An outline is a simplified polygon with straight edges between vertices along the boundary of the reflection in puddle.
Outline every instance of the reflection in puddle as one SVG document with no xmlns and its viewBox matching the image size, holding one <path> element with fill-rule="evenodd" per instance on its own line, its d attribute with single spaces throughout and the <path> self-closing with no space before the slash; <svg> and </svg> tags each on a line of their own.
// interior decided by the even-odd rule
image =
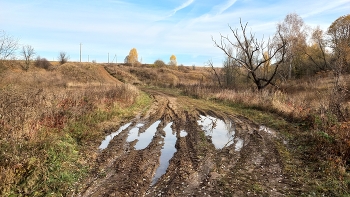
<svg viewBox="0 0 350 197">
<path fill-rule="evenodd" d="M 221 149 L 232 144 L 235 133 L 234 126 L 231 121 L 226 123 L 222 120 L 211 116 L 202 116 L 201 114 L 199 122 L 197 121 L 200 126 L 202 126 L 202 128 L 205 132 L 206 136 L 210 136 L 212 138 L 212 142 L 217 149 Z"/>
<path fill-rule="evenodd" d="M 135 140 L 139 137 L 139 129 L 143 126 L 145 125 L 141 123 L 140 123 L 136 125 L 137 126 L 133 128 L 129 131 L 129 135 L 127 139 L 127 142 L 131 142 Z"/>
<path fill-rule="evenodd" d="M 171 127 L 172 123 L 169 123 L 164 129 L 164 130 L 166 133 L 162 150 L 161 149 L 160 163 L 159 167 L 157 169 L 152 181 L 152 185 L 154 185 L 160 177 L 164 174 L 165 174 L 167 167 L 168 169 L 170 159 L 174 156 L 173 155 L 176 151 L 175 145 L 177 137 L 173 134 Z"/>
<path fill-rule="evenodd" d="M 136 143 L 135 148 L 136 150 L 140 150 L 145 148 L 151 143 L 153 136 L 154 136 L 158 126 L 159 125 L 161 121 L 157 121 L 151 125 L 145 132 L 140 134 L 137 139 L 140 140 Z"/>
<path fill-rule="evenodd" d="M 118 131 L 114 132 L 104 138 L 106 139 L 102 141 L 100 147 L 99 145 L 99 149 L 103 150 L 103 149 L 107 148 L 108 145 L 112 139 L 116 136 L 122 131 L 131 125 L 131 123 L 128 123 L 124 125 L 119 128 Z"/>
<path fill-rule="evenodd" d="M 234 141 L 236 141 L 235 147 L 235 151 L 240 151 L 243 146 L 243 141 L 244 143 L 243 139 L 238 138 Z"/>
<path fill-rule="evenodd" d="M 186 137 L 187 136 L 187 132 L 183 130 L 180 132 L 180 137 Z"/>
</svg>

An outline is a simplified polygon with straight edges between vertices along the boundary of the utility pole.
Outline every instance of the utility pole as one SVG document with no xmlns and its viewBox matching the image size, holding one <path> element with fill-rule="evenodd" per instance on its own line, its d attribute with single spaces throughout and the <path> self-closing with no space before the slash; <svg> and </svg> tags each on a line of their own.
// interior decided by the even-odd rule
<svg viewBox="0 0 350 197">
<path fill-rule="evenodd" d="M 117 57 L 115 53 L 115 57 L 114 55 L 112 62 L 113 63 L 115 59 L 117 64 L 117 61 L 116 57 Z"/>
<path fill-rule="evenodd" d="M 109 52 L 108 54 L 108 64 L 109 62 Z"/>
<path fill-rule="evenodd" d="M 80 42 L 80 63 L 81 61 L 81 48 L 82 44 Z"/>
<path fill-rule="evenodd" d="M 89 61 L 89 54 L 88 56 L 88 63 Z"/>
</svg>

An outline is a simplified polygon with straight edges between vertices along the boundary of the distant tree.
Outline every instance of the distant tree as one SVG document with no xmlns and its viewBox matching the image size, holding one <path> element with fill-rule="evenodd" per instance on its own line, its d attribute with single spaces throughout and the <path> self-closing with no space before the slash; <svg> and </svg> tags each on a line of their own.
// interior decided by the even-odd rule
<svg viewBox="0 0 350 197">
<path fill-rule="evenodd" d="M 165 62 L 159 59 L 155 61 L 154 64 L 155 67 L 165 67 L 166 66 Z"/>
<path fill-rule="evenodd" d="M 124 63 L 129 63 L 129 55 L 127 55 L 124 59 Z"/>
<path fill-rule="evenodd" d="M 50 62 L 46 59 L 44 58 L 39 57 L 41 56 L 37 56 L 35 63 L 35 66 L 39 68 L 42 68 L 47 70 L 48 69 L 52 66 Z"/>
<path fill-rule="evenodd" d="M 138 53 L 136 48 L 132 48 L 130 51 L 128 56 L 126 56 L 125 60 L 127 61 L 124 63 L 130 63 L 132 65 L 136 65 L 134 64 L 138 63 Z"/>
<path fill-rule="evenodd" d="M 61 65 L 66 63 L 67 61 L 68 63 L 69 57 L 66 52 L 60 52 L 59 57 L 58 55 L 58 60 Z"/>
<path fill-rule="evenodd" d="M 22 47 L 21 54 L 23 56 L 25 63 L 24 61 L 24 65 L 22 65 L 22 67 L 26 72 L 29 69 L 30 63 L 32 59 L 35 54 L 34 48 L 33 47 L 29 45 L 26 45 Z"/>
<path fill-rule="evenodd" d="M 219 73 L 217 68 L 215 68 L 213 63 L 212 60 L 209 60 L 207 63 L 207 67 L 208 65 L 211 69 L 209 70 L 213 77 L 214 82 L 216 79 L 217 81 L 219 86 L 221 87 L 223 86 L 221 80 L 220 73 Z"/>
<path fill-rule="evenodd" d="M 234 88 L 236 84 L 236 80 L 237 80 L 239 74 L 242 74 L 239 72 L 240 68 L 240 67 L 234 59 L 229 57 L 230 56 L 226 56 L 224 62 L 223 61 L 223 66 L 220 73 L 220 71 L 218 71 L 218 75 L 220 75 L 216 77 L 222 78 L 222 85 L 227 87 L 228 88 Z M 227 50 L 228 54 L 233 55 L 232 52 L 233 54 L 232 48 L 228 48 Z M 220 82 L 219 83 L 220 85 Z"/>
<path fill-rule="evenodd" d="M 307 46 L 306 42 L 307 38 L 307 34 L 306 27 L 303 20 L 300 16 L 295 13 L 292 13 L 287 15 L 282 23 L 279 23 L 277 28 L 279 29 L 281 36 L 283 36 L 286 42 L 286 55 L 285 60 L 286 64 L 283 65 L 285 72 L 283 77 L 290 78 L 298 74 L 300 74 L 298 70 L 302 67 L 302 59 L 304 55 L 305 47 Z"/>
<path fill-rule="evenodd" d="M 349 15 L 342 16 L 335 20 L 329 27 L 327 32 L 330 38 L 330 47 L 331 47 L 336 58 L 341 62 L 340 64 L 348 71 L 350 71 L 350 67 L 349 69 L 350 63 L 350 14 L 347 14 Z"/>
<path fill-rule="evenodd" d="M 173 66 L 177 66 L 177 62 L 176 57 L 175 55 L 171 55 L 170 60 L 170 61 L 169 65 Z"/>
<path fill-rule="evenodd" d="M 311 45 L 306 48 L 305 54 L 315 67 L 314 72 L 322 71 L 326 71 L 330 69 L 329 60 L 330 54 L 326 52 L 327 43 L 324 37 L 324 33 L 320 28 L 319 26 L 312 30 L 311 41 L 312 41 Z"/>
<path fill-rule="evenodd" d="M 8 35 L 7 35 L 5 31 L 0 31 L 0 63 L 1 65 L 3 60 L 7 60 L 12 57 L 17 49 L 18 45 L 18 41 L 16 40 L 12 37 Z"/>
<path fill-rule="evenodd" d="M 263 74 L 265 78 L 269 73 L 269 68 L 271 65 L 271 61 L 269 60 L 270 61 L 266 61 L 263 65 Z M 263 54 L 263 58 L 265 59 L 269 59 L 269 55 L 267 51 L 266 50 Z"/>
<path fill-rule="evenodd" d="M 333 22 L 328 29 L 328 34 L 330 37 L 330 46 L 333 51 L 333 58 L 334 60 L 331 65 L 332 70 L 334 74 L 334 79 L 332 92 L 329 99 L 329 111 L 336 116 L 338 120 L 346 121 L 349 114 L 348 110 L 345 104 L 347 100 L 346 98 L 348 93 L 348 87 L 342 76 L 344 71 L 350 71 L 349 65 L 350 63 L 350 14 L 347 15 L 340 17 Z"/>
<path fill-rule="evenodd" d="M 287 44 L 281 33 L 281 30 L 278 28 L 276 33 L 274 37 L 274 42 L 270 42 L 270 38 L 266 43 L 264 40 L 258 41 L 255 37 L 255 35 L 250 32 L 249 35 L 246 31 L 247 23 L 244 26 L 240 20 L 240 34 L 238 29 L 232 29 L 231 25 L 229 27 L 234 37 L 234 41 L 231 40 L 226 36 L 221 35 L 221 38 L 219 42 L 216 41 L 212 38 L 214 45 L 223 51 L 227 56 L 229 58 L 242 68 L 243 68 L 247 71 L 249 79 L 251 79 L 255 84 L 258 90 L 261 90 L 270 84 L 274 85 L 273 80 L 277 73 L 279 67 L 284 61 L 286 53 L 286 46 Z M 273 62 L 273 68 L 268 76 L 262 76 L 260 69 L 268 62 Z M 266 51 L 269 57 L 263 56 Z M 230 53 L 231 49 L 236 52 Z"/>
</svg>

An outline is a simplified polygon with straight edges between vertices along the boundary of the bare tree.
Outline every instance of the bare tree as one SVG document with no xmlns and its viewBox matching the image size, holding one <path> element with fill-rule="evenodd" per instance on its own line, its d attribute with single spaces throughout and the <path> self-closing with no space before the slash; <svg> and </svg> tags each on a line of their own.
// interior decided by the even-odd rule
<svg viewBox="0 0 350 197">
<path fill-rule="evenodd" d="M 216 70 L 213 64 L 212 60 L 209 60 L 207 64 L 211 69 L 212 70 L 209 70 L 217 81 L 218 81 L 219 86 L 222 87 L 222 85 L 218 71 Z"/>
<path fill-rule="evenodd" d="M 12 37 L 6 34 L 5 31 L 0 31 L 0 64 L 1 64 L 3 60 L 7 60 L 12 57 L 17 49 L 18 45 L 18 41 L 16 40 Z"/>
<path fill-rule="evenodd" d="M 324 33 L 320 28 L 319 26 L 313 30 L 311 38 L 313 42 L 313 46 L 307 48 L 312 49 L 314 50 L 310 52 L 311 51 L 306 50 L 305 53 L 316 67 L 319 69 L 317 70 L 325 71 L 329 70 L 330 66 L 329 65 L 329 59 L 328 57 L 329 55 L 326 50 L 327 44 L 325 39 L 324 38 Z"/>
<path fill-rule="evenodd" d="M 124 59 L 124 63 L 127 64 L 129 63 L 129 55 L 127 55 Z"/>
<path fill-rule="evenodd" d="M 58 57 L 58 61 L 59 61 L 61 65 L 67 62 L 68 62 L 69 58 L 69 57 L 66 52 L 60 52 L 59 56 Z"/>
<path fill-rule="evenodd" d="M 216 47 L 222 50 L 228 57 L 236 62 L 240 66 L 245 69 L 248 73 L 249 78 L 254 82 L 258 90 L 261 90 L 270 84 L 274 85 L 273 80 L 276 75 L 278 69 L 280 65 L 284 62 L 284 58 L 286 54 L 286 41 L 282 36 L 279 28 L 274 38 L 273 44 L 269 38 L 266 43 L 263 38 L 260 42 L 256 39 L 254 34 L 246 32 L 247 24 L 243 25 L 240 19 L 240 34 L 238 28 L 233 30 L 230 25 L 229 27 L 234 37 L 234 41 L 230 40 L 228 36 L 224 36 L 220 34 L 221 37 L 220 42 L 215 41 L 212 37 L 212 39 Z M 272 72 L 268 75 L 264 76 L 261 71 L 260 71 L 267 62 L 274 63 L 271 67 Z M 231 54 L 230 50 L 231 48 L 237 52 Z"/>
<path fill-rule="evenodd" d="M 24 65 L 22 65 L 22 67 L 26 72 L 29 68 L 29 66 L 33 56 L 34 56 L 35 52 L 33 47 L 29 45 L 26 45 L 22 47 L 21 55 L 23 56 L 25 63 L 24 61 Z"/>
</svg>

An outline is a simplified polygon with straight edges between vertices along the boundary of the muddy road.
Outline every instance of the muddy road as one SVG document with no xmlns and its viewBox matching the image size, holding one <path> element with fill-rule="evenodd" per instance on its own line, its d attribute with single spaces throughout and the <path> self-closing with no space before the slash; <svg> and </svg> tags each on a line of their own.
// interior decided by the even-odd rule
<svg viewBox="0 0 350 197">
<path fill-rule="evenodd" d="M 277 132 L 237 115 L 208 109 L 175 97 L 155 91 L 148 91 L 154 99 L 154 103 L 145 114 L 121 125 L 119 129 L 107 135 L 105 139 L 98 148 L 99 152 L 95 174 L 88 182 L 80 196 L 286 196 L 292 188 L 286 175 L 283 174 L 283 165 L 276 146 L 276 141 L 280 141 Z"/>
</svg>

